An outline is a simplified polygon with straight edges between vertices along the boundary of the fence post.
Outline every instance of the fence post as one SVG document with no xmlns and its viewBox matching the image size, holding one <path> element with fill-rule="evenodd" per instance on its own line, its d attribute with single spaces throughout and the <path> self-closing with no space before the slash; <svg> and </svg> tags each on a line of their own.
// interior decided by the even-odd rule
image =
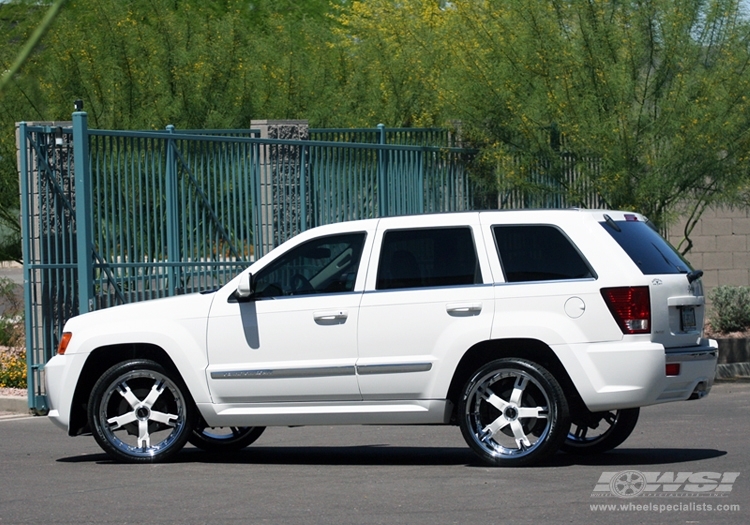
<svg viewBox="0 0 750 525">
<path fill-rule="evenodd" d="M 89 139 L 87 123 L 87 112 L 77 111 L 72 114 L 73 128 L 75 186 L 75 213 L 76 233 L 79 306 L 79 315 L 94 310 L 93 238 L 92 201 L 91 175 L 89 161 Z"/>
<path fill-rule="evenodd" d="M 176 265 L 180 260 L 178 219 L 177 215 L 179 207 L 178 203 L 177 180 L 176 154 L 174 140 L 168 137 L 166 145 L 166 184 L 167 240 L 167 258 L 168 292 L 170 296 L 176 295 L 178 291 L 178 269 Z M 165 128 L 170 135 L 175 132 L 175 126 L 169 125 Z"/>
<path fill-rule="evenodd" d="M 385 148 L 380 148 L 378 155 L 378 208 L 379 216 L 383 217 L 387 216 L 388 212 L 387 183 L 388 175 L 388 156 Z M 385 127 L 382 123 L 377 125 L 379 136 L 379 145 L 386 145 L 386 138 Z"/>
<path fill-rule="evenodd" d="M 28 148 L 27 123 L 19 122 L 17 131 L 18 157 L 20 177 L 20 189 L 22 241 L 24 293 L 24 311 L 25 341 L 27 361 L 27 390 L 28 408 L 33 409 L 44 404 L 37 404 L 37 393 L 40 389 L 37 380 L 36 368 L 34 359 L 33 332 L 33 307 L 31 289 L 31 241 L 29 195 Z"/>
<path fill-rule="evenodd" d="M 417 212 L 421 214 L 425 213 L 425 201 L 426 197 L 425 190 L 425 149 L 421 149 L 419 152 L 418 183 L 417 190 Z"/>
<path fill-rule="evenodd" d="M 307 145 L 302 145 L 300 149 L 300 206 L 301 221 L 300 224 L 300 231 L 306 231 L 307 227 L 307 186 L 306 182 L 307 172 L 306 166 L 307 160 Z"/>
</svg>

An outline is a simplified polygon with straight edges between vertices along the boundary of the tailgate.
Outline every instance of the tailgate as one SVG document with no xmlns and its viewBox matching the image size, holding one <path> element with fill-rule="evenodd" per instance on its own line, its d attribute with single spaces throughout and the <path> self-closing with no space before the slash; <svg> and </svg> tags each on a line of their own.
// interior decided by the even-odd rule
<svg viewBox="0 0 750 525">
<path fill-rule="evenodd" d="M 700 344 L 705 314 L 705 302 L 702 283 L 699 279 L 689 284 L 687 274 L 669 274 L 667 275 L 649 276 L 651 280 L 649 286 L 651 301 L 652 329 L 652 341 L 663 345 L 669 352 L 669 348 L 683 348 Z"/>
</svg>

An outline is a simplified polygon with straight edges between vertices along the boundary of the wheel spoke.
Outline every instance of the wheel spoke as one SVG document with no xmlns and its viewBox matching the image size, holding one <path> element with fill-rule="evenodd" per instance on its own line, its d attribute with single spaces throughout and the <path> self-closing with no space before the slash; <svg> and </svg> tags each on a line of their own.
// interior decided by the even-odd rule
<svg viewBox="0 0 750 525">
<path fill-rule="evenodd" d="M 146 449 L 150 447 L 150 435 L 148 431 L 148 420 L 138 420 L 138 427 L 139 433 L 137 441 L 137 446 L 141 448 Z"/>
<path fill-rule="evenodd" d="M 546 407 L 518 407 L 518 419 L 527 418 L 536 418 L 545 419 L 548 417 L 548 413 Z"/>
<path fill-rule="evenodd" d="M 153 385 L 151 390 L 146 398 L 144 399 L 142 404 L 146 406 L 150 409 L 154 404 L 159 397 L 163 392 L 166 386 L 164 380 L 158 381 Z"/>
<path fill-rule="evenodd" d="M 576 439 L 581 440 L 587 439 L 586 438 L 587 433 L 589 428 L 585 425 L 581 425 L 576 427 L 575 432 L 574 434 Z"/>
<path fill-rule="evenodd" d="M 117 386 L 116 391 L 127 401 L 131 408 L 136 409 L 141 402 L 132 391 L 125 381 Z"/>
<path fill-rule="evenodd" d="M 521 399 L 526 387 L 528 383 L 528 378 L 524 376 L 519 376 L 516 378 L 516 382 L 510 398 L 510 403 L 514 404 L 518 406 L 521 404 Z"/>
<path fill-rule="evenodd" d="M 484 400 L 496 408 L 501 412 L 507 407 L 508 403 L 495 394 L 488 388 L 479 387 L 478 391 L 478 395 Z"/>
<path fill-rule="evenodd" d="M 516 419 L 510 423 L 510 426 L 515 439 L 517 445 L 519 449 L 523 450 L 532 446 L 523 429 L 523 427 L 520 421 Z"/>
<path fill-rule="evenodd" d="M 137 419 L 135 412 L 136 411 L 132 411 L 121 415 L 107 419 L 107 423 L 111 425 L 112 430 L 116 430 L 128 424 L 135 422 Z"/>
<path fill-rule="evenodd" d="M 150 414 L 149 420 L 159 422 L 174 428 L 175 424 L 175 421 L 178 420 L 179 415 L 169 414 L 165 413 L 156 411 L 152 411 Z"/>
<path fill-rule="evenodd" d="M 480 440 L 485 441 L 489 438 L 493 437 L 510 423 L 508 419 L 503 416 L 500 416 L 491 423 L 484 427 L 481 432 L 480 436 Z"/>
</svg>

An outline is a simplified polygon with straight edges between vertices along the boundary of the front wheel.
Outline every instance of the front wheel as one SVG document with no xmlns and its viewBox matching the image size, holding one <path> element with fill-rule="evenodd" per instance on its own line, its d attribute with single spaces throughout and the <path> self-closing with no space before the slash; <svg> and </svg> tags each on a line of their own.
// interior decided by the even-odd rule
<svg viewBox="0 0 750 525">
<path fill-rule="evenodd" d="M 105 452 L 118 461 L 133 463 L 153 463 L 167 460 L 182 449 L 194 426 L 194 408 L 186 387 L 179 377 L 170 373 L 157 363 L 149 360 L 135 360 L 117 364 L 105 372 L 95 385 L 89 397 L 88 410 L 89 423 L 96 441 Z"/>
<path fill-rule="evenodd" d="M 196 447 L 208 452 L 230 452 L 239 450 L 248 446 L 256 441 L 264 431 L 266 427 L 209 427 L 200 425 L 193 429 L 188 439 L 189 442 Z"/>
<path fill-rule="evenodd" d="M 465 440 L 472 449 L 485 463 L 495 466 L 524 466 L 538 463 L 556 452 L 564 439 L 570 425 L 568 405 L 562 389 L 554 377 L 544 368 L 533 362 L 521 359 L 506 358 L 491 362 L 479 369 L 465 385 L 459 407 L 459 425 Z"/>
<path fill-rule="evenodd" d="M 560 449 L 569 453 L 592 454 L 602 453 L 615 448 L 624 442 L 630 435 L 636 426 L 639 416 L 639 408 L 608 411 L 589 414 L 587 418 L 580 420 L 574 420 L 566 438 Z"/>
</svg>

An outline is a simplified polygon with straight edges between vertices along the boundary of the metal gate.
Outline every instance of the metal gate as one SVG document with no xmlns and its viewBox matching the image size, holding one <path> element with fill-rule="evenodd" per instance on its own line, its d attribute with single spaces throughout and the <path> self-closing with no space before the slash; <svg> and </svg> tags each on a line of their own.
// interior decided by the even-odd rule
<svg viewBox="0 0 750 525">
<path fill-rule="evenodd" d="M 363 143 L 261 139 L 254 130 L 179 131 L 171 127 L 159 132 L 88 130 L 86 112 L 75 112 L 71 125 L 18 125 L 23 241 L 25 312 L 29 407 L 42 414 L 47 409 L 42 375 L 44 364 L 54 355 L 65 321 L 74 315 L 119 304 L 215 288 L 227 282 L 253 260 L 294 235 L 310 227 L 338 221 L 400 214 L 471 209 L 473 192 L 465 168 L 473 152 L 456 148 Z M 419 140 L 419 130 L 409 130 L 408 141 Z M 385 128 L 371 130 L 385 136 Z"/>
</svg>

